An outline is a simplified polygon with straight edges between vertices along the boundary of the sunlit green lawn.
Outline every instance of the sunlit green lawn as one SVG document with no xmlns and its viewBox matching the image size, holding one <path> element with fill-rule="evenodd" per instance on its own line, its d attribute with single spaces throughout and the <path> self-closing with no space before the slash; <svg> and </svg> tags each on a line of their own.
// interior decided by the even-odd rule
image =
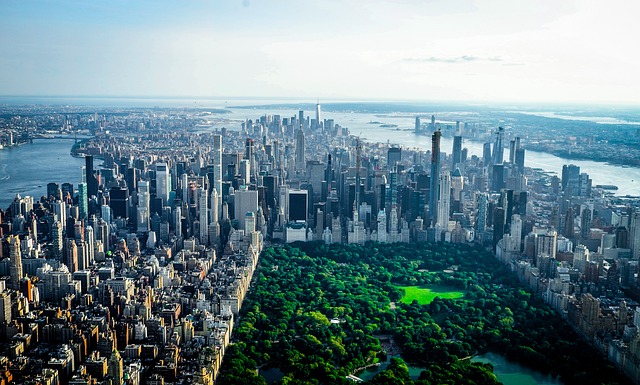
<svg viewBox="0 0 640 385">
<path fill-rule="evenodd" d="M 464 297 L 464 292 L 454 289 L 442 286 L 432 285 L 427 286 L 398 286 L 404 290 L 405 294 L 400 300 L 402 303 L 409 304 L 413 302 L 413 300 L 417 300 L 419 304 L 424 305 L 431 303 L 437 296 L 444 299 L 455 299 Z"/>
</svg>

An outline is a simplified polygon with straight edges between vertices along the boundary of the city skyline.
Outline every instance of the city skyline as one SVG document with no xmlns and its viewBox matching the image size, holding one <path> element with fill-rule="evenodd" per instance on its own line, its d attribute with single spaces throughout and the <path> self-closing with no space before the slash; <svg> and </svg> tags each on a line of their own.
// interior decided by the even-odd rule
<svg viewBox="0 0 640 385">
<path fill-rule="evenodd" d="M 634 65 L 638 54 L 629 50 L 639 29 L 632 19 L 638 6 L 627 2 L 528 2 L 508 3 L 495 1 L 419 2 L 373 1 L 364 6 L 357 1 L 301 2 L 193 2 L 177 5 L 171 2 L 53 2 L 44 0 L 24 2 L 7 1 L 0 4 L 0 44 L 9 54 L 0 59 L 1 95 L 56 95 L 182 97 L 240 96 L 378 100 L 553 102 L 622 103 L 640 104 L 635 91 L 640 84 Z"/>
</svg>

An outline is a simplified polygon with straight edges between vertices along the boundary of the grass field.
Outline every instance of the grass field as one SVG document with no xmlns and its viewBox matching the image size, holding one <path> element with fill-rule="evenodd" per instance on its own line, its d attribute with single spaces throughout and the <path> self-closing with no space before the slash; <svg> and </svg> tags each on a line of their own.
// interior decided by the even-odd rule
<svg viewBox="0 0 640 385">
<path fill-rule="evenodd" d="M 428 304 L 434 300 L 437 297 L 448 299 L 455 299 L 464 297 L 464 292 L 454 289 L 442 286 L 431 285 L 429 286 L 399 286 L 405 291 L 405 295 L 401 299 L 402 303 L 410 304 L 413 300 L 417 300 L 419 304 L 423 305 Z"/>
</svg>

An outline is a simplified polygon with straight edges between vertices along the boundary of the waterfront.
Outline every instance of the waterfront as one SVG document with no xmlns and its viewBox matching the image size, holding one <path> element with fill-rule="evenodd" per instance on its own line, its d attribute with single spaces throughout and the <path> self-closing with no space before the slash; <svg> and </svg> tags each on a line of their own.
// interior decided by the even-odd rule
<svg viewBox="0 0 640 385">
<path fill-rule="evenodd" d="M 408 148 L 418 148 L 424 151 L 431 149 L 431 139 L 429 135 L 416 135 L 413 130 L 416 115 L 406 114 L 381 114 L 350 112 L 323 112 L 323 116 L 334 120 L 336 124 L 349 128 L 351 134 L 362 137 L 365 142 L 376 143 L 388 143 L 402 146 Z M 574 164 L 580 167 L 582 172 L 589 174 L 594 185 L 614 185 L 619 188 L 613 193 L 620 196 L 640 196 L 640 168 L 617 165 L 587 160 L 564 158 L 543 152 L 526 150 L 525 166 L 533 168 L 539 168 L 549 172 L 555 173 L 560 177 L 563 164 Z M 226 128 L 236 129 L 240 127 L 240 123 L 246 119 L 255 119 L 266 114 L 278 114 L 282 117 L 297 116 L 297 109 L 278 109 L 266 108 L 248 109 L 230 108 L 231 114 L 225 114 L 225 119 L 236 121 L 238 126 Z M 463 146 L 468 149 L 469 156 L 475 155 L 482 157 L 484 141 L 472 140 L 463 137 Z M 443 152 L 450 153 L 453 145 L 453 138 L 443 136 L 441 140 L 441 148 Z M 465 113 L 460 111 L 460 119 L 463 120 Z M 397 127 L 381 127 L 381 125 L 396 125 Z M 508 159 L 508 149 L 505 149 L 505 159 Z M 214 130 L 222 127 L 213 125 Z M 523 140 L 523 145 L 526 149 L 526 140 Z M 304 113 L 311 114 L 311 110 Z"/>
<path fill-rule="evenodd" d="M 73 140 L 35 140 L 34 143 L 0 150 L 0 207 L 6 208 L 17 194 L 33 196 L 37 198 L 45 194 L 47 182 L 70 182 L 76 184 L 80 181 L 80 167 L 84 165 L 84 159 L 69 156 Z M 368 143 L 388 143 L 414 149 L 430 150 L 431 144 L 429 135 L 416 135 L 413 131 L 414 117 L 410 114 L 382 114 L 351 112 L 323 112 L 323 117 L 333 119 L 338 124 L 349 129 L 352 135 L 360 136 Z M 532 151 L 526 151 L 526 166 L 552 172 L 560 176 L 562 165 L 572 163 L 580 166 L 582 172 L 588 173 L 593 181 L 593 185 L 614 185 L 619 188 L 613 193 L 620 196 L 640 196 L 640 168 L 623 166 L 593 161 L 561 158 L 547 153 Z M 223 128 L 238 130 L 242 122 L 248 119 L 256 119 L 265 114 L 270 115 L 278 114 L 282 117 L 296 116 L 299 110 L 291 108 L 278 108 L 265 106 L 261 108 L 227 108 L 230 112 L 221 116 L 223 123 L 210 125 L 200 131 L 210 131 Z M 469 155 L 482 156 L 483 141 L 465 139 L 462 145 L 468 149 Z M 444 152 L 450 152 L 452 147 L 452 137 L 442 137 L 441 146 Z M 461 120 L 465 113 L 460 112 Z M 304 114 L 313 114 L 310 110 Z M 380 127 L 389 125 L 394 127 Z M 526 140 L 522 143 L 526 147 Z"/>
<path fill-rule="evenodd" d="M 46 194 L 46 184 L 50 182 L 64 183 L 69 182 L 77 186 L 81 178 L 81 167 L 85 164 L 83 158 L 75 158 L 70 155 L 70 150 L 75 141 L 63 139 L 37 139 L 30 143 L 15 147 L 11 147 L 0 150 L 0 208 L 6 209 L 18 193 L 22 196 L 30 195 L 37 199 Z"/>
</svg>

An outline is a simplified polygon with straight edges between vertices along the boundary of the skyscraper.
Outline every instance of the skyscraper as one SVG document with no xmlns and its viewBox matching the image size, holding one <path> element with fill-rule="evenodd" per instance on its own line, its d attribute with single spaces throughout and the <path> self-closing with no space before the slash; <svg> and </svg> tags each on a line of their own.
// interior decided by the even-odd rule
<svg viewBox="0 0 640 385">
<path fill-rule="evenodd" d="M 579 195 L 580 191 L 580 167 L 572 164 L 567 165 L 563 165 L 561 177 L 561 182 L 562 188 L 566 195 L 571 196 L 575 195 Z"/>
<path fill-rule="evenodd" d="M 319 130 L 322 129 L 321 116 L 321 109 L 319 101 L 319 99 L 316 105 L 316 123 Z"/>
<path fill-rule="evenodd" d="M 287 200 L 288 206 L 286 211 L 288 216 L 287 219 L 289 221 L 307 221 L 308 217 L 308 191 L 300 189 L 288 189 L 288 198 Z"/>
<path fill-rule="evenodd" d="M 150 208 L 150 190 L 148 181 L 140 181 L 138 184 L 138 197 L 137 220 L 137 232 L 147 232 L 151 229 L 149 228 Z"/>
<path fill-rule="evenodd" d="M 240 186 L 240 188 L 235 191 L 234 210 L 234 216 L 238 221 L 239 230 L 240 229 L 244 230 L 244 226 L 245 224 L 244 219 L 247 212 L 257 213 L 258 203 L 258 190 L 248 190 L 246 186 Z"/>
<path fill-rule="evenodd" d="M 440 147 L 441 131 L 439 130 L 432 134 L 431 172 L 430 181 L 430 194 L 429 205 L 430 225 L 433 226 L 438 222 L 437 204 L 439 191 L 440 173 Z M 434 120 L 433 115 L 431 120 Z"/>
<path fill-rule="evenodd" d="M 66 243 L 65 258 L 65 264 L 71 274 L 78 270 L 78 249 L 75 239 L 69 238 Z"/>
<path fill-rule="evenodd" d="M 88 216 L 88 198 L 87 183 L 82 182 L 78 184 L 78 201 L 79 215 L 80 219 L 86 219 Z"/>
<path fill-rule="evenodd" d="M 63 226 L 60 220 L 56 220 L 52 225 L 50 234 L 51 238 L 51 253 L 54 259 L 60 259 L 62 255 L 63 247 Z"/>
<path fill-rule="evenodd" d="M 421 126 L 421 121 L 419 116 L 416 116 L 415 121 L 415 131 L 416 133 L 420 132 Z"/>
<path fill-rule="evenodd" d="M 389 170 L 393 170 L 394 166 L 401 161 L 402 153 L 402 152 L 401 148 L 397 147 L 392 147 L 388 149 L 387 154 L 387 158 L 388 168 Z"/>
<path fill-rule="evenodd" d="M 295 163 L 296 171 L 301 172 L 305 170 L 305 138 L 304 133 L 302 129 L 298 129 L 296 132 L 296 136 L 295 159 Z"/>
<path fill-rule="evenodd" d="M 454 136 L 453 140 L 452 159 L 452 170 L 455 170 L 457 164 L 461 163 L 462 147 L 462 136 Z"/>
<path fill-rule="evenodd" d="M 217 191 L 220 197 L 222 193 L 222 136 L 216 133 L 213 137 L 213 149 L 211 155 L 212 161 L 214 168 L 214 187 Z M 219 203 L 218 212 L 221 209 L 222 199 L 219 199 Z"/>
<path fill-rule="evenodd" d="M 169 169 L 167 163 L 161 162 L 156 164 L 156 196 L 162 199 L 164 205 L 169 205 L 170 181 Z"/>
<path fill-rule="evenodd" d="M 88 197 L 94 196 L 98 196 L 98 189 L 99 185 L 97 177 L 96 178 L 93 162 L 93 155 L 86 155 L 85 158 L 86 177 L 87 189 L 87 193 Z"/>
<path fill-rule="evenodd" d="M 249 160 L 250 170 L 250 175 L 251 179 L 255 179 L 253 177 L 256 173 L 255 157 L 254 152 L 255 151 L 254 144 L 254 140 L 252 139 L 247 138 L 245 142 L 245 148 L 244 159 L 245 159 Z"/>
<path fill-rule="evenodd" d="M 198 190 L 198 210 L 200 237 L 200 244 L 204 245 L 208 245 L 208 227 L 209 223 L 208 218 L 209 214 L 208 209 L 208 201 L 207 190 L 201 187 Z"/>
<path fill-rule="evenodd" d="M 437 224 L 440 230 L 447 231 L 450 212 L 451 178 L 449 172 L 446 172 L 440 176 L 440 184 L 437 211 Z"/>
<path fill-rule="evenodd" d="M 492 165 L 503 164 L 504 148 L 504 142 L 503 144 L 504 136 L 504 128 L 499 126 L 496 132 L 496 138 L 494 144 L 492 156 Z"/>
<path fill-rule="evenodd" d="M 20 238 L 16 235 L 11 235 L 8 237 L 10 260 L 10 271 L 11 287 L 16 290 L 19 290 L 20 281 L 23 276 L 21 255 L 20 242 Z"/>
</svg>

